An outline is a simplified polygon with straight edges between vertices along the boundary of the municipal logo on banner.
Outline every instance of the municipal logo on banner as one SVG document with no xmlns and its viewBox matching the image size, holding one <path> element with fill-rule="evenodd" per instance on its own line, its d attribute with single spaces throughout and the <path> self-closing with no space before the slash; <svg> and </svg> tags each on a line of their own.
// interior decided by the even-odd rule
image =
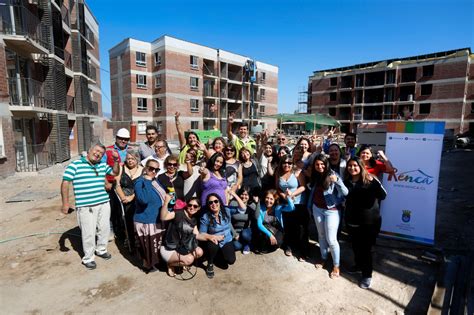
<svg viewBox="0 0 474 315">
<path fill-rule="evenodd" d="M 410 221 L 411 217 L 411 211 L 409 210 L 403 210 L 402 213 L 402 221 L 406 223 L 408 223 Z"/>
</svg>

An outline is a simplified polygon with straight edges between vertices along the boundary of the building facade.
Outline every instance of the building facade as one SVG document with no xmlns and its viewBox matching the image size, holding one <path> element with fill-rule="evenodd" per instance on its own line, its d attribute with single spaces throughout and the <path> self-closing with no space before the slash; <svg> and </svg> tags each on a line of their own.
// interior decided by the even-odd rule
<svg viewBox="0 0 474 315">
<path fill-rule="evenodd" d="M 278 67 L 256 61 L 255 83 L 251 89 L 250 76 L 246 69 L 246 65 L 250 58 L 219 49 L 215 49 L 167 36 L 163 36 L 152 42 L 144 42 L 129 38 L 123 41 L 109 50 L 111 83 L 112 111 L 112 120 L 117 125 L 126 126 L 132 123 L 137 124 L 137 140 L 144 140 L 145 128 L 148 124 L 156 125 L 162 138 L 177 140 L 177 135 L 174 119 L 175 112 L 180 112 L 180 119 L 184 129 L 196 129 L 207 130 L 218 129 L 225 133 L 229 113 L 234 113 L 236 122 L 243 121 L 271 129 L 277 128 L 275 119 L 268 119 L 263 116 L 277 113 L 278 95 Z M 251 103 L 252 95 L 254 100 L 254 107 L 252 112 Z"/>
<path fill-rule="evenodd" d="M 389 120 L 395 119 L 445 121 L 447 129 L 452 129 L 456 134 L 474 130 L 474 56 L 469 48 L 461 49 L 399 59 L 394 59 L 363 64 L 340 68 L 316 71 L 309 79 L 308 90 L 308 108 L 311 113 L 326 113 L 340 121 L 344 132 L 354 131 L 359 123 Z"/>
<path fill-rule="evenodd" d="M 99 34 L 98 23 L 83 0 L 39 0 L 35 1 L 17 0 L 0 0 L 0 130 L 0 176 L 10 175 L 16 171 L 35 171 L 58 162 L 62 162 L 88 148 L 92 142 L 101 139 L 103 123 L 101 105 L 99 42 Z"/>
</svg>

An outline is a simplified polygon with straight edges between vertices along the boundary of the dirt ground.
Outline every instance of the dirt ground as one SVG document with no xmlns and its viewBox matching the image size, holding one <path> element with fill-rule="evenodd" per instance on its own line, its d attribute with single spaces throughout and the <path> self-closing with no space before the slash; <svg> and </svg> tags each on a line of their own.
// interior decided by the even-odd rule
<svg viewBox="0 0 474 315">
<path fill-rule="evenodd" d="M 473 162 L 474 153 L 467 151 L 443 153 L 435 248 L 431 248 L 393 240 L 381 239 L 378 243 L 373 287 L 368 290 L 358 289 L 356 278 L 343 272 L 340 280 L 329 279 L 329 270 L 316 270 L 311 262 L 302 262 L 286 257 L 281 250 L 267 255 L 237 255 L 237 262 L 227 270 L 217 269 L 214 280 L 207 279 L 203 269 L 197 269 L 197 275 L 187 282 L 169 278 L 163 271 L 145 275 L 139 268 L 137 261 L 114 243 L 110 243 L 109 250 L 114 257 L 109 261 L 97 260 L 97 270 L 87 271 L 80 263 L 81 246 L 75 213 L 65 216 L 60 213 L 59 185 L 63 168 L 60 164 L 35 175 L 16 175 L 0 181 L 0 290 L 1 314 L 31 313 L 158 313 L 235 314 L 242 313 L 303 314 L 307 313 L 330 314 L 425 314 L 429 304 L 439 264 L 422 258 L 428 252 L 444 249 L 449 251 L 474 250 L 473 210 L 474 198 L 472 191 L 473 168 L 462 167 Z M 342 267 L 352 264 L 352 253 L 349 243 L 341 242 Z M 10 198 L 22 192 L 35 201 L 7 203 Z M 312 258 L 317 258 L 317 246 L 312 245 Z"/>
</svg>

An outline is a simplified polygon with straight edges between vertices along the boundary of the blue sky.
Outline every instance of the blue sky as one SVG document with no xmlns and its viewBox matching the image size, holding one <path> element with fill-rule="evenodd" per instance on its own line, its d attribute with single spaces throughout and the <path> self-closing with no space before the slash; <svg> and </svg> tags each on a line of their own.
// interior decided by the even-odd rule
<svg viewBox="0 0 474 315">
<path fill-rule="evenodd" d="M 374 61 L 474 46 L 474 1 L 457 0 L 351 1 L 277 1 L 150 1 L 86 0 L 99 22 L 101 69 L 104 112 L 110 112 L 110 91 L 108 50 L 125 38 L 130 37 L 150 42 L 164 34 L 204 45 L 248 56 L 279 67 L 279 112 L 292 112 L 297 109 L 299 87 L 305 87 L 312 71 Z"/>
</svg>

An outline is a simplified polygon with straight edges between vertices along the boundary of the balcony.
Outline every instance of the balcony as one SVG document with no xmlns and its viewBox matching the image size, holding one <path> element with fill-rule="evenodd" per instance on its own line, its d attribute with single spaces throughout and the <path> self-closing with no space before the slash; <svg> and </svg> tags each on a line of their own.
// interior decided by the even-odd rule
<svg viewBox="0 0 474 315">
<path fill-rule="evenodd" d="M 92 81 L 96 82 L 97 78 L 96 68 L 94 66 L 88 65 L 88 76 Z"/>
<path fill-rule="evenodd" d="M 214 99 L 212 98 L 217 98 L 217 94 L 215 90 L 213 85 L 208 83 L 208 81 L 207 80 L 204 84 L 204 90 L 203 88 L 204 96 L 205 98 L 209 98 Z"/>
<path fill-rule="evenodd" d="M 227 76 L 228 80 L 240 82 L 239 83 L 243 82 L 242 81 L 242 74 L 240 73 L 231 72 L 229 71 Z"/>
<path fill-rule="evenodd" d="M 9 89 L 10 97 L 10 104 L 16 106 L 27 106 L 39 108 L 50 108 L 51 102 L 46 100 L 44 90 L 43 83 L 30 78 L 8 78 Z"/>
<path fill-rule="evenodd" d="M 48 54 L 47 43 L 43 35 L 42 28 L 42 24 L 36 15 L 31 12 L 24 6 L 20 5 L 23 2 L 16 0 L 11 0 L 7 1 L 3 0 L 0 6 L 0 14 L 1 18 L 0 25 L 0 34 L 5 35 L 4 38 L 5 43 L 10 47 L 18 51 L 28 54 L 36 53 L 37 54 Z"/>
<path fill-rule="evenodd" d="M 217 116 L 217 107 L 215 104 L 211 104 L 205 103 L 204 106 L 203 117 L 206 118 L 216 118 Z"/>
</svg>

